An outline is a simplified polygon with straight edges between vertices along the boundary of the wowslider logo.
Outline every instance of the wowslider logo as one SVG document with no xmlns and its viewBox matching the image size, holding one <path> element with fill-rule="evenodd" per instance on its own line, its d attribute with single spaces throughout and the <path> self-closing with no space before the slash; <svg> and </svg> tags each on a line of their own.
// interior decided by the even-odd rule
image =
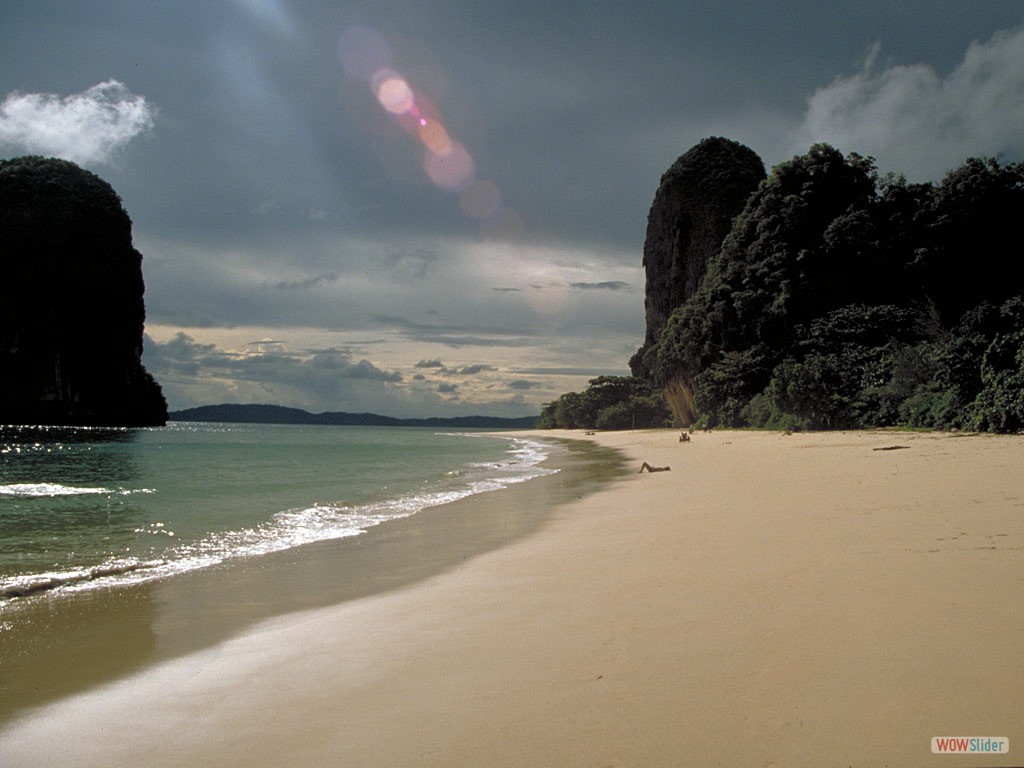
<svg viewBox="0 0 1024 768">
<path fill-rule="evenodd" d="M 1007 737 L 932 737 L 931 742 L 931 752 L 937 754 L 1005 754 L 1009 752 L 1009 741 Z"/>
</svg>

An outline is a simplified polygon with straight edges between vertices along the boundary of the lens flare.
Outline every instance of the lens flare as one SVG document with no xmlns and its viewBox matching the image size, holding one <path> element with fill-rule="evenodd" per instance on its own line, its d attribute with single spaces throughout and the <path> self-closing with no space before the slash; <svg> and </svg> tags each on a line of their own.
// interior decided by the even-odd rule
<svg viewBox="0 0 1024 768">
<path fill-rule="evenodd" d="M 368 27 L 355 26 L 340 34 L 337 50 L 338 61 L 350 77 L 368 81 L 373 94 L 380 105 L 405 132 L 419 143 L 422 149 L 421 164 L 428 177 L 440 189 L 460 193 L 459 201 L 462 211 L 471 218 L 480 222 L 481 234 L 488 238 L 503 239 L 518 239 L 522 230 L 522 220 L 515 211 L 502 205 L 502 196 L 495 183 L 475 179 L 476 167 L 473 158 L 465 146 L 451 136 L 437 107 L 427 96 L 416 91 L 408 78 L 394 67 L 392 49 L 380 33 Z"/>
<path fill-rule="evenodd" d="M 357 79 L 370 80 L 375 72 L 388 68 L 391 64 L 392 54 L 390 46 L 378 32 L 366 26 L 354 26 L 344 31 L 339 38 L 337 49 L 338 60 L 349 76 Z"/>
<path fill-rule="evenodd" d="M 406 80 L 396 73 L 389 70 L 381 70 L 373 75 L 373 88 L 379 102 L 386 111 L 397 115 L 409 112 L 414 108 L 415 102 L 414 95 Z"/>
<path fill-rule="evenodd" d="M 513 241 L 521 238 L 524 227 L 523 219 L 514 209 L 507 207 L 501 207 L 481 223 L 481 234 L 485 239 L 504 241 Z"/>
<path fill-rule="evenodd" d="M 420 140 L 433 155 L 444 155 L 452 151 L 453 143 L 443 125 L 438 121 L 432 121 L 420 117 L 418 134 Z"/>
<path fill-rule="evenodd" d="M 489 181 L 483 180 L 477 180 L 465 188 L 460 195 L 460 205 L 464 213 L 471 218 L 482 221 L 487 219 L 497 212 L 501 203 L 501 195 L 496 185 Z"/>
<path fill-rule="evenodd" d="M 439 187 L 448 190 L 460 190 L 470 183 L 473 179 L 475 168 L 472 158 L 466 149 L 459 143 L 453 142 L 448 152 L 441 154 L 437 154 L 428 151 L 424 159 L 424 167 L 432 181 Z"/>
</svg>

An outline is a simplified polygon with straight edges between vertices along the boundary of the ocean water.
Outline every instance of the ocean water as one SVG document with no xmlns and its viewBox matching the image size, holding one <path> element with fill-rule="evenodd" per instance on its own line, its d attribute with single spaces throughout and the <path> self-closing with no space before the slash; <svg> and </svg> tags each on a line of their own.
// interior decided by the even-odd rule
<svg viewBox="0 0 1024 768">
<path fill-rule="evenodd" d="M 315 426 L 174 423 L 157 429 L 34 428 L 0 427 L 0 603 L 53 591 L 69 592 L 170 577 L 182 572 L 209 567 L 238 557 L 253 557 L 317 541 L 358 535 L 369 528 L 466 496 L 495 490 L 551 472 L 540 465 L 553 447 L 537 441 L 487 433 L 434 431 L 430 429 Z"/>
</svg>

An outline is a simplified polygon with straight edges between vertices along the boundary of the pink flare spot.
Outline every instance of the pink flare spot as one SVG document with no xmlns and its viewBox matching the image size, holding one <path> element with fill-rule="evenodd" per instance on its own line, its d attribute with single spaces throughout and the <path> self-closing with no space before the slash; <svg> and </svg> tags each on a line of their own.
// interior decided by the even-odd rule
<svg viewBox="0 0 1024 768">
<path fill-rule="evenodd" d="M 413 109 L 413 113 L 418 122 L 421 119 L 429 121 L 440 120 L 440 111 L 427 95 L 416 90 L 414 93 L 415 104 Z"/>
<path fill-rule="evenodd" d="M 501 195 L 496 185 L 486 180 L 477 180 L 465 188 L 460 194 L 460 205 L 463 211 L 467 216 L 481 221 L 487 219 L 497 211 L 501 202 Z"/>
<path fill-rule="evenodd" d="M 459 143 L 453 142 L 449 151 L 443 154 L 427 153 L 424 159 L 424 167 L 431 180 L 440 188 L 450 190 L 460 190 L 472 181 L 475 169 L 473 160 L 466 149 Z"/>
<path fill-rule="evenodd" d="M 342 66 L 350 76 L 358 79 L 369 80 L 375 72 L 390 66 L 392 57 L 390 46 L 378 32 L 372 28 L 360 25 L 348 28 L 340 35 L 337 47 L 337 57 Z"/>
<path fill-rule="evenodd" d="M 420 140 L 429 151 L 434 155 L 441 156 L 446 155 L 453 150 L 453 142 L 442 124 L 438 121 L 429 122 L 424 119 L 420 121 L 420 127 L 418 131 L 418 136 Z"/>
<path fill-rule="evenodd" d="M 507 241 L 516 241 L 522 236 L 524 225 L 523 219 L 514 209 L 502 207 L 481 223 L 480 230 L 482 237 L 489 240 Z"/>
<path fill-rule="evenodd" d="M 421 117 L 419 121 L 421 127 L 425 127 L 427 125 L 427 121 L 426 118 Z"/>
<path fill-rule="evenodd" d="M 401 114 L 410 111 L 414 106 L 414 98 L 413 93 L 407 82 L 399 74 L 389 70 L 381 70 L 374 74 L 372 83 L 375 95 L 384 109 L 393 114 Z"/>
<path fill-rule="evenodd" d="M 406 134 L 407 133 L 410 137 L 417 138 L 421 129 L 418 120 L 412 116 L 409 111 L 395 115 L 398 124 Z"/>
</svg>

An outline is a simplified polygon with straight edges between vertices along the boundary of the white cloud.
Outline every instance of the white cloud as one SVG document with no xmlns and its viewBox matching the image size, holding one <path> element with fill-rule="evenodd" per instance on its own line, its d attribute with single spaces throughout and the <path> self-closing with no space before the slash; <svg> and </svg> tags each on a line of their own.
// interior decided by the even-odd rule
<svg viewBox="0 0 1024 768">
<path fill-rule="evenodd" d="M 231 348 L 216 342 L 199 340 L 185 332 L 159 328 L 160 335 L 174 334 L 161 341 L 146 333 L 143 363 L 161 384 L 172 410 L 220 402 L 279 403 L 316 412 L 327 410 L 370 411 L 394 416 L 467 415 L 486 413 L 491 415 L 522 416 L 538 412 L 542 395 L 535 394 L 541 383 L 519 379 L 506 383 L 510 374 L 491 364 L 469 364 L 457 369 L 428 371 L 429 376 L 408 376 L 357 356 L 355 348 L 292 349 L 284 342 L 273 340 L 250 342 Z M 567 389 L 562 387 L 546 394 L 545 401 L 551 399 Z M 534 395 L 528 403 L 521 392 L 527 389 Z"/>
<path fill-rule="evenodd" d="M 134 138 L 152 127 L 157 110 L 144 97 L 131 94 L 125 85 L 114 79 L 93 86 L 81 93 L 63 97 L 49 94 L 11 92 L 0 105 L 0 145 L 15 147 L 24 152 L 58 157 L 84 164 L 109 162 L 116 152 Z"/>
<path fill-rule="evenodd" d="M 880 49 L 875 45 L 866 57 L 863 71 L 851 76 L 843 76 L 812 94 L 794 152 L 804 152 L 813 142 L 828 142 L 845 152 L 855 152 L 876 157 L 880 170 L 902 172 L 914 180 L 935 180 L 970 156 L 1006 154 L 1011 159 L 1019 157 L 1024 149 L 1024 28 L 997 32 L 989 41 L 971 43 L 959 65 L 945 77 L 926 64 L 892 66 L 876 69 Z"/>
</svg>

